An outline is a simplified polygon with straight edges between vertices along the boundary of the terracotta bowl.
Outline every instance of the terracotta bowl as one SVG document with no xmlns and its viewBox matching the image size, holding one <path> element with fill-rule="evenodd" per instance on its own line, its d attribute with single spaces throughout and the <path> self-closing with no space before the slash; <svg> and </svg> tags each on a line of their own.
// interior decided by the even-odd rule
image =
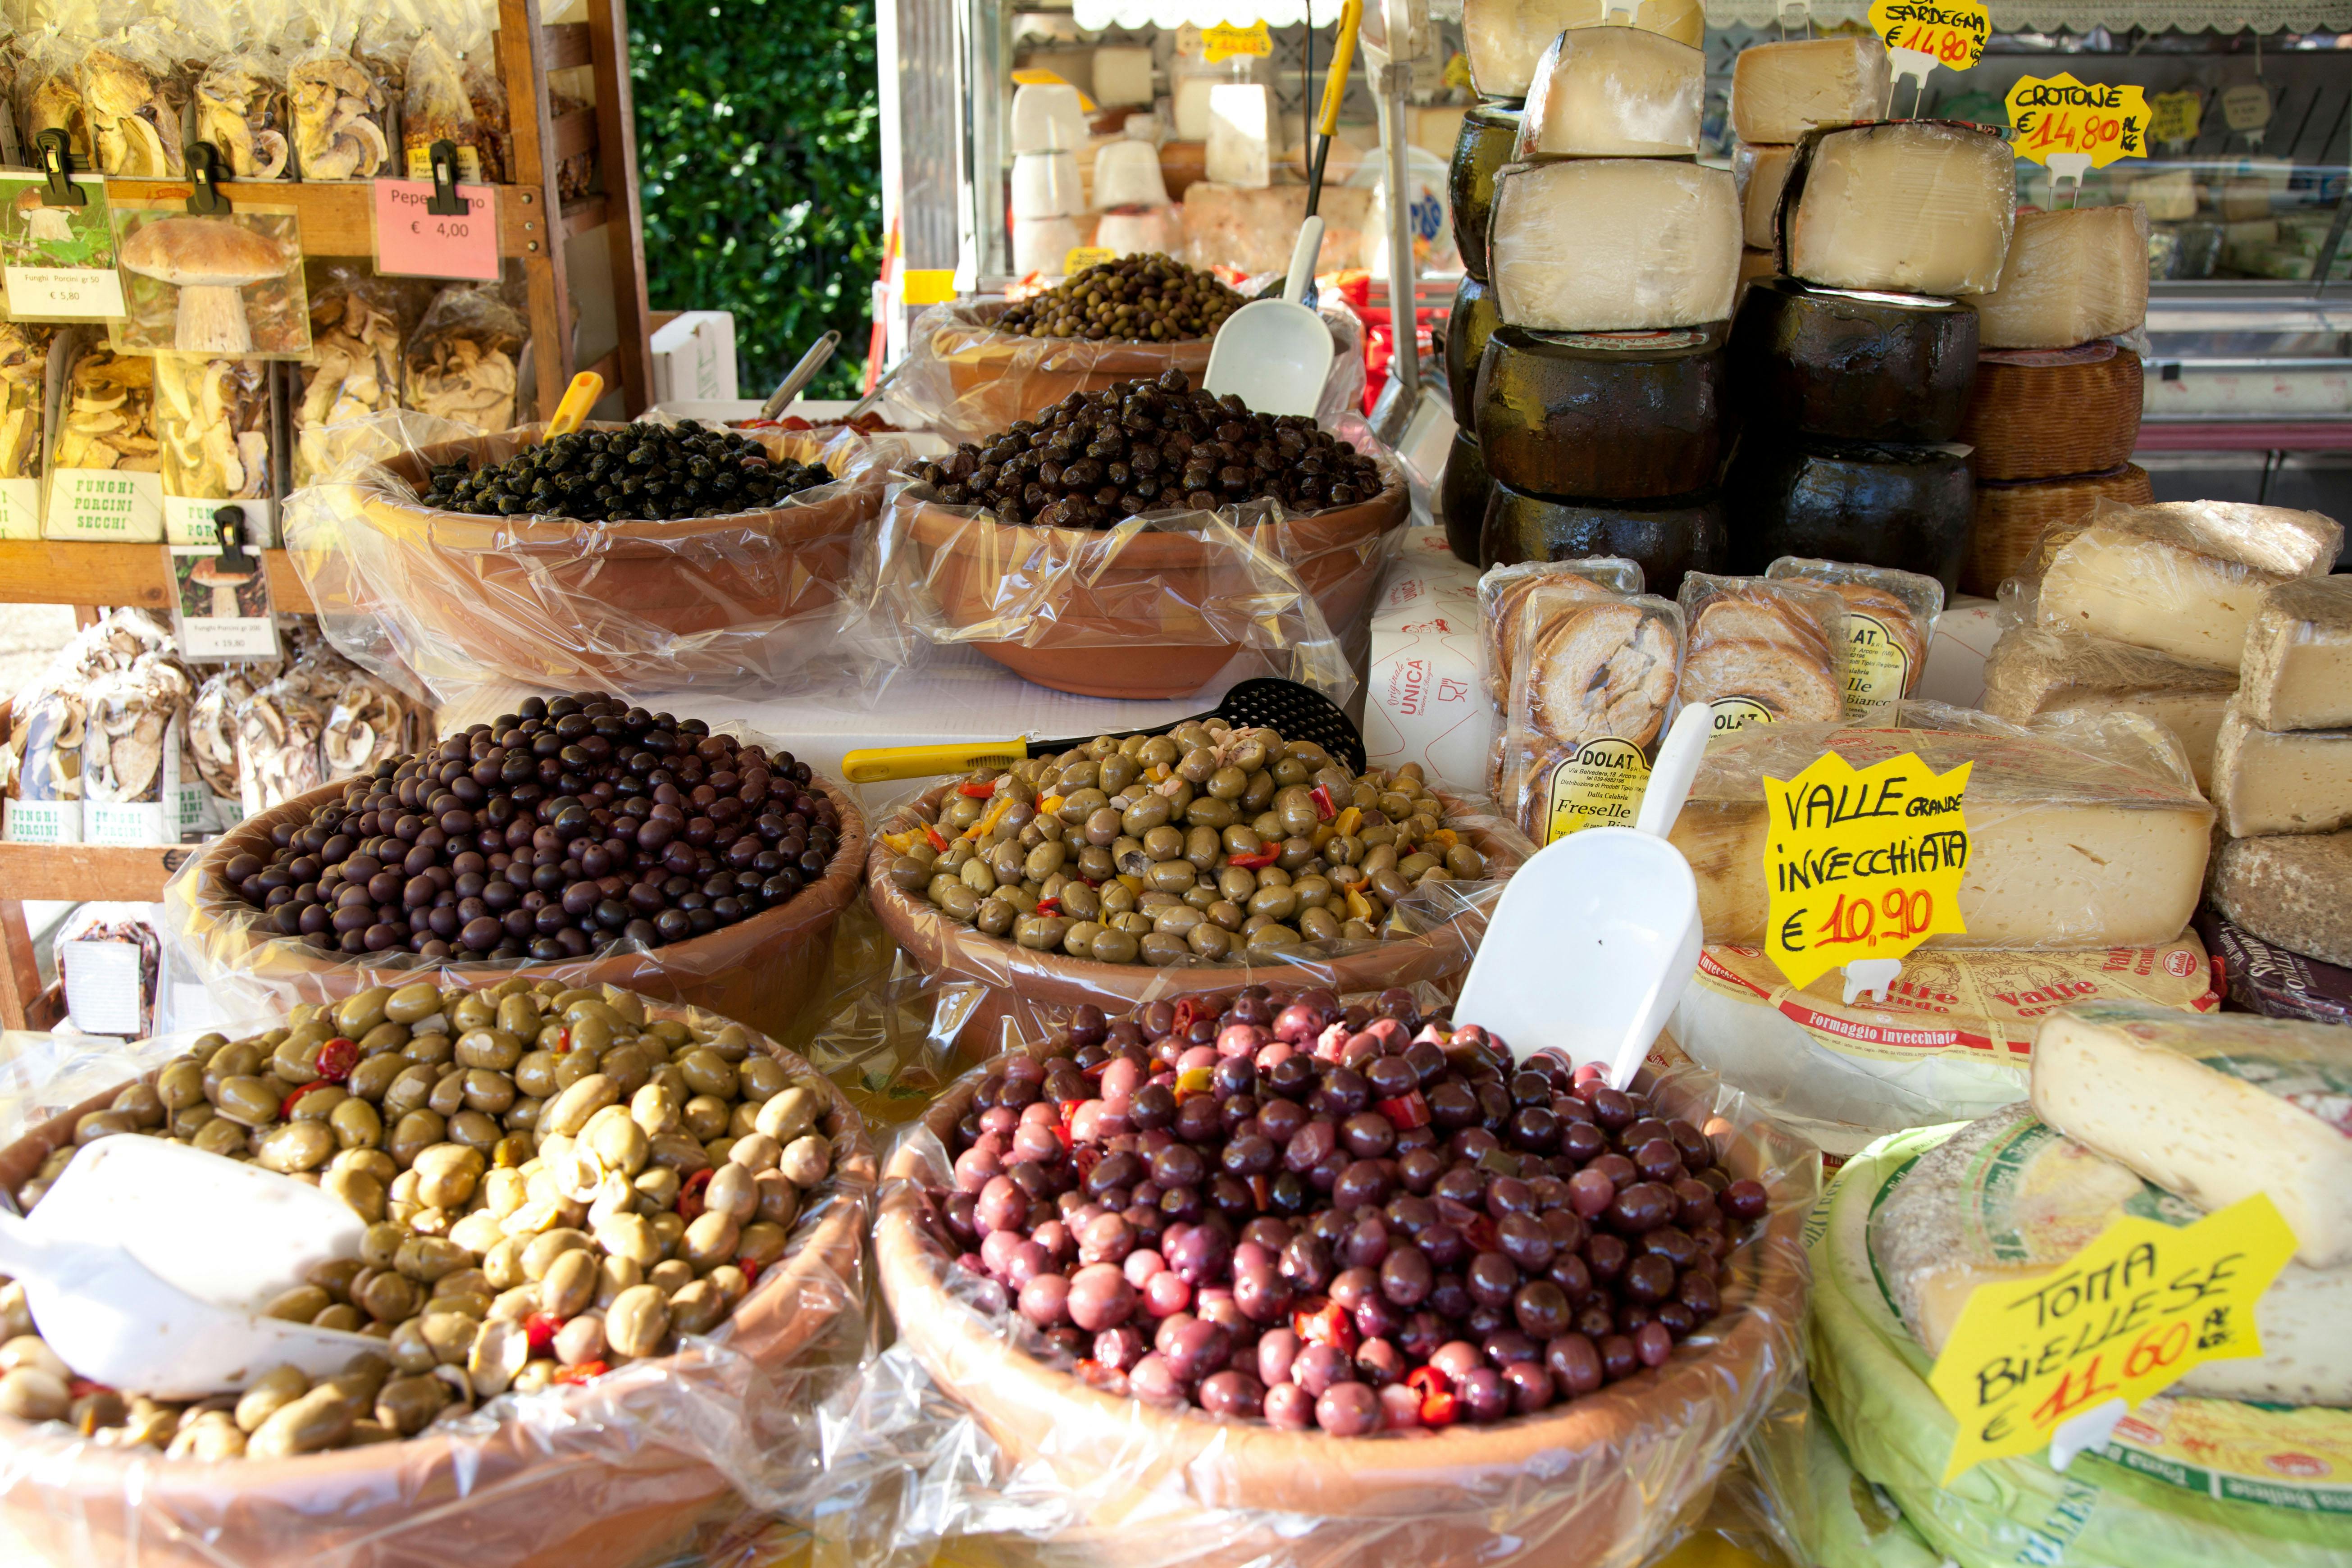
<svg viewBox="0 0 2352 1568">
<path fill-rule="evenodd" d="M 954 921 L 919 897 L 898 889 L 887 874 L 895 855 L 878 837 L 879 828 L 867 851 L 866 883 L 869 901 L 888 936 L 929 975 L 987 988 L 958 1037 L 992 1050 L 1004 1020 L 1024 1028 L 1040 1010 L 1059 1014 L 1089 1003 L 1115 1015 L 1151 1001 L 1234 991 L 1255 983 L 1292 987 L 1327 986 L 1343 995 L 1449 980 L 1465 972 L 1486 926 L 1486 910 L 1468 912 L 1426 932 L 1391 940 L 1307 963 L 1213 963 L 1184 968 L 1107 963 L 1031 950 Z M 1474 828 L 1469 841 L 1487 858 L 1491 876 L 1507 879 L 1528 853 L 1525 843 Z M 931 790 L 906 808 L 930 822 L 951 785 Z M 1442 795 L 1451 816 L 1464 811 L 1463 802 Z"/>
<path fill-rule="evenodd" d="M 356 500 L 379 542 L 365 563 L 373 592 L 397 600 L 423 637 L 454 647 L 495 677 L 541 687 L 727 687 L 766 679 L 800 665 L 829 645 L 850 579 L 855 531 L 879 512 L 887 464 L 877 462 L 816 498 L 718 518 L 593 524 L 555 518 L 503 519 L 433 510 L 362 485 Z M 499 462 L 537 440 L 541 426 L 405 452 L 382 465 L 393 477 L 421 489 L 433 464 Z M 826 432 L 760 432 L 761 441 L 781 456 L 814 461 L 827 443 Z"/>
<path fill-rule="evenodd" d="M 972 641 L 969 646 L 1039 685 L 1083 695 L 1135 699 L 1176 698 L 1197 691 L 1245 648 L 1248 630 L 1268 619 L 1264 586 L 1236 552 L 1184 531 L 1139 532 L 1115 549 L 1096 531 L 1007 525 L 929 502 L 911 487 L 890 503 L 908 510 L 916 568 L 948 624 L 961 629 L 1014 617 L 1025 624 L 1018 639 Z M 1400 478 L 1371 500 L 1244 528 L 1250 544 L 1292 567 L 1334 637 L 1344 637 L 1360 616 L 1386 563 L 1381 538 L 1408 521 L 1410 494 Z"/>
<path fill-rule="evenodd" d="M 512 1568 L 623 1568 L 675 1547 L 706 1520 L 740 1508 L 724 1476 L 696 1455 L 661 1445 L 656 1422 L 693 1412 L 664 1386 L 682 1375 L 698 1379 L 698 1399 L 719 1397 L 724 1374 L 698 1354 L 681 1352 L 557 1394 L 567 1422 L 504 1423 L 485 1439 L 432 1431 L 405 1440 L 279 1460 L 168 1461 L 152 1448 L 123 1449 L 60 1441 L 21 1421 L 0 1416 L 0 1459 L 17 1479 L 0 1491 L 0 1530 L 59 1568 L 104 1563 L 154 1568 L 318 1563 L 339 1568 L 407 1568 L 458 1563 Z M 762 1275 L 722 1331 L 726 1343 L 789 1387 L 794 1361 L 817 1342 L 855 1302 L 843 1286 L 856 1279 L 877 1166 L 857 1113 L 827 1079 L 768 1038 L 756 1043 L 826 1100 L 823 1129 L 849 1150 L 835 1174 L 850 1201 L 836 1201 L 793 1253 Z M 53 1149 L 71 1142 L 76 1119 L 110 1102 L 121 1084 L 40 1125 L 0 1152 L 0 1180 L 13 1194 Z M 680 1017 L 686 1008 L 651 1002 L 649 1016 Z"/>
<path fill-rule="evenodd" d="M 272 829 L 340 796 L 346 784 L 339 783 L 252 816 L 210 843 L 166 891 L 170 919 L 214 973 L 240 975 L 291 1002 L 337 1000 L 372 986 L 448 973 L 489 982 L 515 973 L 534 980 L 555 977 L 574 984 L 613 984 L 663 1001 L 697 1006 L 773 1036 L 782 1036 L 827 982 L 836 919 L 857 891 L 867 848 L 865 819 L 850 797 L 825 780 L 813 783 L 840 811 L 841 840 L 824 874 L 786 904 L 702 936 L 652 950 L 542 963 L 425 965 L 412 955 L 409 969 L 318 951 L 299 941 L 252 931 L 253 909 L 226 880 L 224 868 L 241 852 L 268 856 Z"/>
<path fill-rule="evenodd" d="M 1569 1568 L 1645 1561 L 1706 1509 L 1717 1468 L 1772 1385 L 1791 1374 L 1807 1286 L 1800 1234 L 1807 1206 L 1789 1185 L 1777 1185 L 1763 1235 L 1734 1251 L 1722 1280 L 1724 1313 L 1661 1366 L 1554 1411 L 1483 1427 L 1459 1426 L 1426 1436 L 1342 1439 L 1154 1407 L 1099 1391 L 1020 1352 L 941 1285 L 949 1262 L 920 1234 L 919 1185 L 945 1181 L 936 1144 L 902 1142 L 889 1163 L 876 1242 L 878 1278 L 900 1337 L 949 1396 L 968 1410 L 1013 1462 L 1043 1461 L 1087 1517 L 1079 1555 L 1108 1564 L 1146 1556 L 1178 1531 L 1202 1547 L 1186 1562 L 1223 1568 L 1274 1562 L 1327 1566 L 1374 1563 L 1450 1568 L 1526 1563 Z M 1752 1131 L 1733 1131 L 1678 1079 L 1664 1087 L 1670 1105 L 1717 1136 L 1734 1175 L 1772 1177 L 1775 1162 Z M 923 1121 L 943 1142 L 970 1104 L 978 1074 L 933 1102 Z"/>
<path fill-rule="evenodd" d="M 946 366 L 955 401 L 948 422 L 954 427 L 977 433 L 996 431 L 1028 417 L 1074 394 L 1102 391 L 1120 381 L 1156 376 L 1171 368 L 1183 370 L 1195 386 L 1205 376 L 1213 339 L 1161 343 L 1034 338 L 993 331 L 993 323 L 1010 305 L 992 302 L 956 312 L 960 319 L 933 330 L 931 352 Z"/>
</svg>

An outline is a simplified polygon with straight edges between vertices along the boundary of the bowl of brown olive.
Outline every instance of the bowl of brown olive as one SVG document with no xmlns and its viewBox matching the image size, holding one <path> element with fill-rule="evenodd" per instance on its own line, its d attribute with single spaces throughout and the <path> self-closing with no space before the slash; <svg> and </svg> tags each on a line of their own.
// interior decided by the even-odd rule
<svg viewBox="0 0 2352 1568">
<path fill-rule="evenodd" d="M 377 590 L 396 598 L 423 636 L 444 640 L 489 672 L 529 686 L 619 685 L 665 689 L 735 688 L 797 666 L 845 613 L 856 529 L 877 515 L 898 442 L 856 431 L 723 430 L 686 423 L 593 424 L 542 447 L 540 426 L 440 443 L 397 455 L 355 482 L 357 554 Z"/>
<path fill-rule="evenodd" d="M 1295 1560 L 1594 1565 L 1647 1560 L 1701 1511 L 1758 1412 L 1798 1374 L 1806 1274 L 1799 1234 L 1818 1179 L 1809 1150 L 1723 1101 L 1713 1080 L 1687 1068 L 1646 1067 L 1624 1090 L 1549 1055 L 1521 1058 L 1486 1030 L 1425 1013 L 1409 991 L 1358 998 L 1255 985 L 1110 1016 L 1087 1007 L 954 1082 L 924 1113 L 934 1137 L 898 1144 L 876 1237 L 878 1278 L 903 1345 L 1013 1465 L 1061 1489 L 1089 1549 L 1107 1561 L 1146 1553 L 1174 1532 L 1200 1544 L 1189 1562 L 1223 1565 Z"/>
<path fill-rule="evenodd" d="M 360 1350 L 332 1375 L 270 1366 L 210 1398 L 164 1400 L 77 1380 L 46 1342 L 18 1286 L 0 1285 L 0 1450 L 42 1482 L 9 1489 L 5 1521 L 43 1560 L 61 1565 L 109 1561 L 214 1568 L 224 1563 L 476 1561 L 494 1541 L 497 1561 L 626 1565 L 672 1548 L 733 1492 L 709 1456 L 722 1412 L 768 1390 L 794 1389 L 862 1335 L 862 1247 L 877 1173 L 861 1119 L 826 1079 L 765 1037 L 717 1016 L 605 986 L 511 978 L 481 988 L 420 980 L 292 1010 L 270 1028 L 198 1037 L 185 1052 L 41 1122 L 0 1153 L 0 1183 L 29 1212 L 79 1148 L 109 1137 L 162 1137 L 313 1184 L 352 1206 L 366 1227 L 356 1257 L 329 1258 L 263 1310 L 349 1334 Z"/>
<path fill-rule="evenodd" d="M 835 925 L 860 882 L 866 835 L 863 816 L 847 795 L 787 752 L 712 733 L 702 721 L 648 711 L 607 694 L 528 699 L 514 711 L 248 818 L 208 845 L 166 891 L 172 918 L 210 978 L 232 977 L 301 1001 L 331 1002 L 380 983 L 438 973 L 618 984 L 782 1035 L 825 981 Z"/>
<path fill-rule="evenodd" d="M 1297 591 L 1312 601 L 1328 635 L 1343 637 L 1362 614 L 1411 507 L 1406 483 L 1395 468 L 1305 418 L 1255 414 L 1234 396 L 1214 397 L 1180 369 L 1072 395 L 1044 412 L 914 469 L 918 482 L 895 493 L 885 527 L 910 537 L 911 563 L 940 616 L 983 654 L 1039 684 L 1087 696 L 1169 699 L 1198 690 L 1244 649 L 1307 634 Z M 1287 616 L 1268 613 L 1295 578 Z"/>
</svg>

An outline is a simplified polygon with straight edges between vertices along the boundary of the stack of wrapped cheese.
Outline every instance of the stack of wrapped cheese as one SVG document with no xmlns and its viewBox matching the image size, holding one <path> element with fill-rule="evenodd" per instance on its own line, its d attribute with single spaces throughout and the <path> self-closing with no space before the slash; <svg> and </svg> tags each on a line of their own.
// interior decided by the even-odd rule
<svg viewBox="0 0 2352 1568">
<path fill-rule="evenodd" d="M 1980 352 L 1973 393 L 1960 436 L 1975 448 L 1978 485 L 1975 525 L 1960 581 L 1964 591 L 1990 595 L 2012 574 L 2045 526 L 2081 518 L 2100 497 L 2131 505 L 2154 500 L 2147 473 L 2128 461 L 2139 428 L 2144 383 L 2139 356 L 2108 339 L 2144 324 L 2147 286 L 2147 219 L 2141 207 L 2131 205 L 2020 212 L 1997 289 L 1976 299 Z"/>
<path fill-rule="evenodd" d="M 1965 1568 L 2032 1562 L 2053 1568 L 2149 1568 L 2149 1564 L 2263 1563 L 2268 1568 L 2319 1568 L 2352 1554 L 2344 1479 L 2352 1470 L 2352 1141 L 2329 1116 L 2352 1078 L 2352 1032 L 2233 1016 L 2189 1017 L 2146 1005 L 2108 1003 L 2070 1008 L 2049 1018 L 2035 1043 L 2031 1103 L 1966 1125 L 1905 1131 L 1876 1143 L 1840 1171 L 1811 1243 L 1816 1286 L 1808 1319 L 1809 1375 L 1841 1455 L 1891 1501 L 1933 1552 Z M 1927 1373 L 1975 1287 L 2052 1276 L 2116 1218 L 2133 1215 L 2182 1226 L 2257 1192 L 2268 1194 L 2297 1237 L 2300 1251 L 2256 1305 L 2260 1356 L 2209 1363 L 2134 1410 L 2061 1474 L 2042 1454 L 1989 1460 L 1942 1484 L 1957 1426 L 1927 1384 Z M 1787 1466 L 1759 1466 L 1778 1492 Z M 1801 1531 L 1817 1510 L 1786 1511 Z M 1812 1561 L 1824 1542 L 1799 1542 Z"/>
<path fill-rule="evenodd" d="M 1705 83 L 1701 8 L 1684 0 L 1636 6 L 1632 26 L 1611 24 L 1602 0 L 1567 5 L 1465 0 L 1465 44 L 1475 81 L 1486 96 L 1526 96 L 1511 163 L 1496 172 L 1484 248 L 1497 321 L 1480 356 L 1471 412 L 1492 492 L 1478 551 L 1484 564 L 1607 554 L 1638 560 L 1655 591 L 1672 594 L 1686 572 L 1722 565 L 1723 525 L 1717 483 L 1723 449 L 1723 346 L 1736 284 L 1739 228 L 1736 191 L 1729 173 L 1697 165 Z"/>
<path fill-rule="evenodd" d="M 1977 315 L 1957 297 L 1986 293 L 1999 281 L 2014 217 L 2014 157 L 1998 135 L 1958 122 L 1911 121 L 1858 124 L 1884 114 L 1890 88 L 1885 50 L 1864 37 L 1761 45 L 1742 52 L 1735 67 L 1732 110 L 1745 184 L 1746 238 L 1775 246 L 1782 275 L 1758 279 L 1743 297 L 1729 347 L 1733 392 L 1748 426 L 1726 488 L 1732 566 L 1755 572 L 1779 554 L 1842 559 L 1924 574 L 1956 590 L 1974 503 L 1968 447 L 1958 444 L 1979 353 Z"/>
</svg>

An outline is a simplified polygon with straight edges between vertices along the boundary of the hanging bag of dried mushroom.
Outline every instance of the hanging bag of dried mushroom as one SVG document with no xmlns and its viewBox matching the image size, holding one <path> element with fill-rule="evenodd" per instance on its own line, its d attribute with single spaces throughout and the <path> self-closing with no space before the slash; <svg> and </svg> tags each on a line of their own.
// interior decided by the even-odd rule
<svg viewBox="0 0 2352 1568">
<path fill-rule="evenodd" d="M 163 539 L 160 445 L 154 430 L 154 362 L 150 356 L 119 353 L 77 331 L 71 342 L 72 359 L 61 401 L 61 425 L 55 444 L 44 528 L 47 538 L 156 542 Z"/>
<path fill-rule="evenodd" d="M 519 359 L 524 336 L 522 319 L 493 286 L 450 286 L 435 297 L 406 351 L 404 406 L 457 422 L 486 434 L 512 428 L 518 419 Z"/>
<path fill-rule="evenodd" d="M 401 349 L 397 286 L 350 269 L 331 268 L 310 303 L 315 362 L 298 370 L 299 396 L 292 418 L 295 434 L 294 483 L 299 487 L 335 472 L 348 454 L 335 429 L 398 407 Z"/>
<path fill-rule="evenodd" d="M 328 783 L 370 773 L 383 762 L 416 749 L 420 742 L 421 716 L 406 696 L 373 674 L 344 662 L 320 739 Z"/>
<path fill-rule="evenodd" d="M 291 145 L 287 133 L 289 121 L 286 87 L 288 69 L 285 60 L 272 50 L 258 47 L 239 51 L 214 60 L 198 78 L 194 92 L 196 136 L 218 148 L 234 177 L 242 180 L 275 180 L 289 178 Z"/>
<path fill-rule="evenodd" d="M 183 129 L 184 83 L 157 23 L 144 23 L 127 27 L 84 51 L 78 74 L 97 172 L 110 175 L 150 178 L 177 177 L 185 174 Z"/>
<path fill-rule="evenodd" d="M 325 698 L 313 688 L 314 665 L 299 659 L 285 674 L 257 691 L 237 710 L 236 723 L 237 777 L 243 815 L 250 816 L 320 786 L 326 782 L 320 740 L 329 710 Z"/>
<path fill-rule="evenodd" d="M 56 332 L 52 328 L 13 322 L 0 322 L 0 539 L 39 538 L 38 490 L 46 443 L 46 377 Z"/>
<path fill-rule="evenodd" d="M 287 76 L 298 176 L 308 182 L 366 180 L 386 172 L 391 152 L 384 126 L 388 98 L 383 83 L 347 46 L 348 31 L 320 41 L 297 57 Z"/>
<path fill-rule="evenodd" d="M 416 40 L 408 56 L 402 108 L 402 131 L 405 172 L 411 179 L 432 179 L 431 148 L 444 140 L 453 144 L 458 178 L 467 183 L 481 183 L 484 172 L 473 105 L 457 58 L 429 31 Z"/>
<path fill-rule="evenodd" d="M 83 752 L 84 841 L 94 845 L 135 846 L 178 843 L 203 826 L 205 797 L 187 740 L 187 715 L 194 689 L 188 670 L 170 655 L 153 654 L 141 657 L 128 668 L 96 679 L 87 689 Z"/>
<path fill-rule="evenodd" d="M 39 133 L 50 130 L 65 131 L 77 170 L 92 169 L 89 121 L 78 74 L 83 52 L 79 42 L 60 26 L 52 26 L 26 41 L 23 64 L 16 76 L 16 107 L 21 155 L 31 164 Z"/>
<path fill-rule="evenodd" d="M 55 844 L 81 842 L 84 837 L 85 752 L 90 689 L 142 662 L 168 658 L 170 633 L 152 615 L 119 608 L 80 632 L 54 657 L 37 682 L 15 697 L 10 708 L 10 729 L 0 768 L 5 778 L 5 805 L 0 808 L 0 837 L 13 842 Z"/>
<path fill-rule="evenodd" d="M 156 359 L 157 430 L 163 452 L 163 484 L 166 536 L 172 543 L 210 544 L 219 538 L 214 514 L 232 504 L 241 512 L 247 544 L 277 544 L 270 440 L 270 391 L 266 361 L 163 354 Z"/>
<path fill-rule="evenodd" d="M 190 709 L 189 742 L 195 766 L 207 795 L 205 830 L 225 831 L 243 818 L 237 757 L 236 715 L 259 689 L 283 674 L 283 664 L 274 660 L 256 663 L 233 663 L 214 669 L 203 679 Z"/>
</svg>

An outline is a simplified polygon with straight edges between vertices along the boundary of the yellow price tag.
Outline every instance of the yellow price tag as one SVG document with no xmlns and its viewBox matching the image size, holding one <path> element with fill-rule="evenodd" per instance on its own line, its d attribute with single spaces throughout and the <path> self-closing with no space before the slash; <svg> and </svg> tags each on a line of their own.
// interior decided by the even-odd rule
<svg viewBox="0 0 2352 1568">
<path fill-rule="evenodd" d="M 2152 116 L 2150 133 L 2154 139 L 2168 142 L 2189 142 L 2198 136 L 2201 122 L 2202 94 L 2193 89 L 2158 93 L 2150 102 Z"/>
<path fill-rule="evenodd" d="M 953 269 L 908 269 L 902 275 L 901 290 L 903 300 L 908 304 L 921 306 L 950 302 L 956 297 Z"/>
<path fill-rule="evenodd" d="M 2259 1194 L 2184 1227 L 2126 1215 L 2056 1270 L 2016 1282 L 1980 1286 L 1969 1296 L 1928 1381 L 1958 1425 L 1944 1485 L 1984 1460 L 2040 1451 L 2065 1422 L 2118 1399 L 2134 1408 L 2205 1362 L 2261 1354 L 2255 1304 L 2296 1249 L 2296 1239 L 2269 1196 Z"/>
<path fill-rule="evenodd" d="M 2141 87 L 2081 83 L 2068 72 L 2048 79 L 2021 77 L 2005 100 L 2014 134 L 2015 155 L 2062 171 L 2104 167 L 2124 157 L 2146 157 L 2150 113 Z"/>
<path fill-rule="evenodd" d="M 1066 276 L 1075 274 L 1091 267 L 1117 260 L 1118 253 L 1113 250 L 1097 247 L 1078 247 L 1066 251 L 1063 263 L 1063 273 Z"/>
<path fill-rule="evenodd" d="M 1970 847 L 1962 803 L 1972 762 L 1937 775 L 1916 753 L 1906 753 L 1858 770 L 1831 751 L 1789 780 L 1763 779 L 1769 822 L 1763 865 L 1768 889 L 1767 955 L 1800 988 L 1836 967 L 1867 960 L 1900 959 L 1931 934 L 1964 932 L 1957 895 Z"/>
<path fill-rule="evenodd" d="M 1012 81 L 1017 85 L 1052 85 L 1075 86 L 1057 73 L 1042 68 L 1022 68 L 1010 72 Z M 1082 89 L 1076 89 L 1082 111 L 1090 114 L 1097 112 L 1097 106 L 1092 98 Z"/>
<path fill-rule="evenodd" d="M 1272 41 L 1267 25 L 1262 20 L 1247 27 L 1237 27 L 1218 23 L 1202 30 L 1205 62 L 1213 64 L 1235 57 L 1269 57 L 1272 52 Z"/>
<path fill-rule="evenodd" d="M 1927 57 L 1934 63 L 1959 72 L 1977 64 L 1990 34 L 1990 13 L 1982 0 L 1874 0 L 1867 14 L 1871 26 L 1889 51 L 1910 50 Z"/>
<path fill-rule="evenodd" d="M 1447 60 L 1442 74 L 1442 83 L 1444 87 L 1466 91 L 1473 90 L 1474 85 L 1465 53 L 1457 50 Z"/>
</svg>

